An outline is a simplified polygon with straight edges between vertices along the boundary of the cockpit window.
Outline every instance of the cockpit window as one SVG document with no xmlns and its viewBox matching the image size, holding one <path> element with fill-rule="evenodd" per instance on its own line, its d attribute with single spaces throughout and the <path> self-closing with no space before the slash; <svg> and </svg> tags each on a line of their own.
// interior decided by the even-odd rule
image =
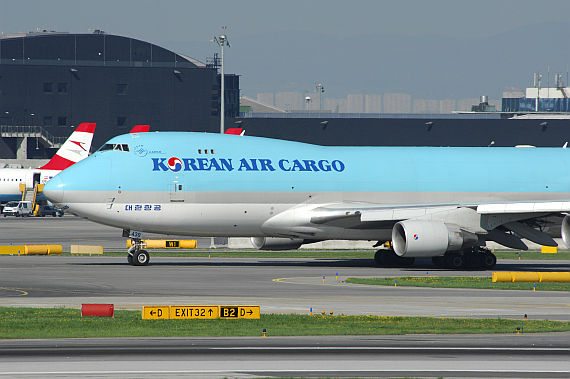
<svg viewBox="0 0 570 379">
<path fill-rule="evenodd" d="M 105 144 L 97 151 L 103 151 L 112 150 L 119 151 L 123 151 L 130 152 L 128 144 Z"/>
</svg>

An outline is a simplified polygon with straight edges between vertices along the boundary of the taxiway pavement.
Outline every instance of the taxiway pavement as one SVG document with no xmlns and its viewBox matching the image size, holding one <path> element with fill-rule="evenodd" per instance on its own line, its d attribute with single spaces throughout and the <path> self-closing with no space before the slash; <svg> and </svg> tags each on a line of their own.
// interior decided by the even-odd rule
<svg viewBox="0 0 570 379">
<path fill-rule="evenodd" d="M 441 336 L 425 335 L 403 336 L 258 337 L 236 338 L 153 338 L 25 340 L 0 340 L 0 377 L 124 377 L 128 378 L 181 377 L 307 377 L 426 377 L 567 378 L 570 372 L 570 362 L 566 359 L 570 353 L 570 333 L 554 333 L 531 335 L 453 335 Z"/>
</svg>

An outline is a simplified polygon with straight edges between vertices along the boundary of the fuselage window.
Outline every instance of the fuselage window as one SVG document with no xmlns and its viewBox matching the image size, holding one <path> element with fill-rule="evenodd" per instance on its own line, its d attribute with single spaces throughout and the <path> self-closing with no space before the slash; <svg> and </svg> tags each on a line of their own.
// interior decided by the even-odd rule
<svg viewBox="0 0 570 379">
<path fill-rule="evenodd" d="M 101 151 L 113 150 L 113 144 L 105 144 L 98 150 Z"/>
<path fill-rule="evenodd" d="M 130 152 L 128 144 L 105 144 L 97 151 L 105 151 L 110 150 L 119 151 L 123 151 Z"/>
<path fill-rule="evenodd" d="M 214 154 L 214 149 L 212 149 L 210 150 L 211 154 Z"/>
<path fill-rule="evenodd" d="M 202 150 L 200 149 L 198 149 L 198 154 L 202 154 Z"/>
</svg>

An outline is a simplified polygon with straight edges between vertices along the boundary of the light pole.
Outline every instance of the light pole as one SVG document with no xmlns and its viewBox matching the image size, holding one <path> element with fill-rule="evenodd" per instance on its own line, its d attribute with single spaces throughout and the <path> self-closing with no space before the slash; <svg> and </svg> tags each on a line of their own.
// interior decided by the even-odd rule
<svg viewBox="0 0 570 379">
<path fill-rule="evenodd" d="M 224 33 L 219 36 L 214 36 L 214 41 L 220 46 L 221 50 L 221 83 L 220 106 L 220 133 L 224 135 L 224 128 L 225 106 L 225 97 L 224 90 L 225 92 L 224 81 L 224 46 L 230 47 L 230 45 L 227 37 Z M 224 31 L 228 28 L 223 25 L 222 30 Z"/>
<path fill-rule="evenodd" d="M 324 87 L 322 83 L 317 83 L 316 86 L 317 93 L 319 94 L 319 111 L 322 111 L 322 95 L 324 92 Z"/>
<path fill-rule="evenodd" d="M 308 113 L 309 110 L 309 105 L 311 101 L 311 97 L 310 96 L 306 96 L 305 99 L 306 105 L 306 109 Z"/>
</svg>

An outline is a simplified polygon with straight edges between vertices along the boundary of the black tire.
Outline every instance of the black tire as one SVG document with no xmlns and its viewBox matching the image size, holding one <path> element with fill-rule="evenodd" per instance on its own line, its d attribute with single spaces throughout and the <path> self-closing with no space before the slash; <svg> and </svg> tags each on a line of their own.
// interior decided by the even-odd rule
<svg viewBox="0 0 570 379">
<path fill-rule="evenodd" d="M 473 270 L 480 269 L 483 265 L 483 258 L 484 254 L 478 251 L 470 250 L 464 250 L 464 258 L 465 262 L 464 264 L 464 268 L 468 270 Z"/>
<path fill-rule="evenodd" d="M 141 250 L 135 254 L 133 258 L 134 265 L 139 266 L 145 266 L 149 264 L 150 258 L 149 253 L 145 250 Z"/>
<path fill-rule="evenodd" d="M 495 266 L 497 261 L 497 260 L 496 256 L 492 253 L 490 252 L 486 252 L 483 256 L 481 260 L 482 260 L 482 264 L 484 268 L 489 269 Z"/>
<path fill-rule="evenodd" d="M 384 267 L 384 254 L 383 256 L 384 251 L 382 250 L 377 250 L 374 257 L 374 263 L 376 267 Z"/>
<path fill-rule="evenodd" d="M 130 265 L 133 265 L 133 255 L 129 254 L 127 254 L 127 260 Z"/>
<path fill-rule="evenodd" d="M 440 268 L 444 268 L 445 266 L 444 257 L 442 256 L 435 256 L 437 257 L 432 257 L 432 262 L 436 267 Z"/>
<path fill-rule="evenodd" d="M 398 257 L 397 267 L 409 267 L 413 265 L 415 261 L 415 258 L 413 257 Z"/>
<path fill-rule="evenodd" d="M 447 268 L 454 269 L 461 269 L 463 268 L 465 264 L 465 260 L 463 255 L 457 254 L 453 253 L 455 254 L 447 254 L 445 257 L 445 264 Z"/>
<path fill-rule="evenodd" d="M 378 250 L 375 254 L 374 260 L 377 267 L 407 267 L 411 266 L 415 262 L 415 258 L 407 257 L 401 257 L 397 255 L 394 251 L 390 250 Z"/>
</svg>

